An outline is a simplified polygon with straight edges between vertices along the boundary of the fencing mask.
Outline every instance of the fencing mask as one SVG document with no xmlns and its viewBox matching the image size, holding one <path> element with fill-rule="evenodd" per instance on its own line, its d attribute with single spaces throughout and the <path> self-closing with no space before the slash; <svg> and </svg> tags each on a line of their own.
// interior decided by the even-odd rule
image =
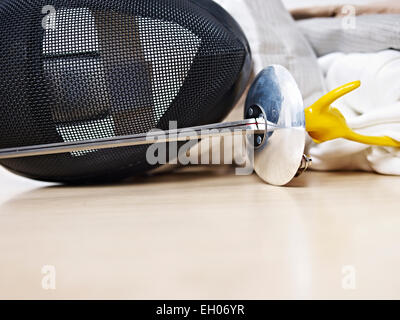
<svg viewBox="0 0 400 320">
<path fill-rule="evenodd" d="M 118 137 L 147 132 L 155 127 L 166 131 L 170 121 L 177 121 L 179 127 L 197 126 L 220 121 L 227 115 L 244 91 L 251 71 L 251 59 L 249 45 L 243 32 L 231 16 L 212 0 L 2 0 L 0 7 L 0 149 Z M 74 183 L 114 180 L 146 172 L 155 168 L 146 161 L 147 145 L 44 155 L 33 157 L 2 159 L 0 164 L 13 172 L 30 178 L 55 182 Z"/>
</svg>

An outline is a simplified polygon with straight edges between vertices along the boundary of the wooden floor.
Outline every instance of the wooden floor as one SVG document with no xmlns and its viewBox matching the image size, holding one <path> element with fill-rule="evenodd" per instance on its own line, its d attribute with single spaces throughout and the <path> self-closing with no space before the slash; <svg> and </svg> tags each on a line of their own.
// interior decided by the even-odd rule
<svg viewBox="0 0 400 320">
<path fill-rule="evenodd" d="M 115 186 L 81 187 L 52 186 L 34 182 L 17 177 L 0 170 L 0 298 L 68 299 L 104 298 L 119 299 L 193 299 L 344 298 L 400 298 L 400 178 L 361 173 L 308 173 L 289 187 L 279 188 L 264 184 L 255 176 L 239 177 L 229 168 L 192 168 L 177 173 L 146 178 Z M 56 290 L 43 290 L 42 285 L 42 269 L 44 265 L 54 266 L 56 271 Z"/>
</svg>

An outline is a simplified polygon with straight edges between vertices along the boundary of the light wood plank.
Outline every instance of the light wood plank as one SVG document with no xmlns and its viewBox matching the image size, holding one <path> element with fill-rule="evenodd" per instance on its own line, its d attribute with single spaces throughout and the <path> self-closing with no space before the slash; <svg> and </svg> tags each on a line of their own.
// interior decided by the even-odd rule
<svg viewBox="0 0 400 320">
<path fill-rule="evenodd" d="M 354 298 L 400 298 L 400 208 L 400 178 L 361 173 L 308 173 L 284 189 L 263 184 L 256 176 L 239 177 L 228 167 L 210 168 L 199 167 L 187 169 L 176 173 L 144 178 L 115 186 L 77 187 L 54 186 L 28 181 L 0 170 L 0 298 L 64 299 L 68 298 L 177 299 Z M 55 265 L 57 273 L 57 289 L 45 291 L 41 286 L 43 265 Z M 343 290 L 342 285 L 342 268 L 348 264 L 356 268 L 356 290 Z"/>
</svg>

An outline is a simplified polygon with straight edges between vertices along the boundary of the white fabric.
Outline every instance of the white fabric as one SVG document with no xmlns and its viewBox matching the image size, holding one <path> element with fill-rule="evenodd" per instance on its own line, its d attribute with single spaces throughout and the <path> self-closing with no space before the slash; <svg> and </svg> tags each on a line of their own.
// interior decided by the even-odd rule
<svg viewBox="0 0 400 320">
<path fill-rule="evenodd" d="M 332 90 L 346 83 L 356 80 L 362 80 L 361 88 L 338 101 L 334 104 L 346 117 L 351 128 L 361 134 L 381 136 L 388 136 L 400 141 L 400 83 L 398 75 L 400 74 L 400 51 L 387 50 L 377 53 L 355 53 L 351 54 L 335 53 L 319 58 L 320 65 L 325 75 L 327 87 Z M 372 147 L 340 139 L 318 145 L 313 144 L 309 151 L 314 161 L 313 168 L 317 170 L 355 170 L 372 171 L 383 174 L 400 175 L 400 148 Z"/>
</svg>

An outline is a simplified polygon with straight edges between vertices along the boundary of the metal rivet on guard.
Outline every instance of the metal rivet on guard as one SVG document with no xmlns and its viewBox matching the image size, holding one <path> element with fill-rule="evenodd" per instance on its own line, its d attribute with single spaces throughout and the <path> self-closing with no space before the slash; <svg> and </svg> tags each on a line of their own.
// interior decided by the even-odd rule
<svg viewBox="0 0 400 320">
<path fill-rule="evenodd" d="M 253 116 L 254 112 L 254 111 L 251 107 L 248 111 L 248 116 L 251 117 Z"/>
</svg>

